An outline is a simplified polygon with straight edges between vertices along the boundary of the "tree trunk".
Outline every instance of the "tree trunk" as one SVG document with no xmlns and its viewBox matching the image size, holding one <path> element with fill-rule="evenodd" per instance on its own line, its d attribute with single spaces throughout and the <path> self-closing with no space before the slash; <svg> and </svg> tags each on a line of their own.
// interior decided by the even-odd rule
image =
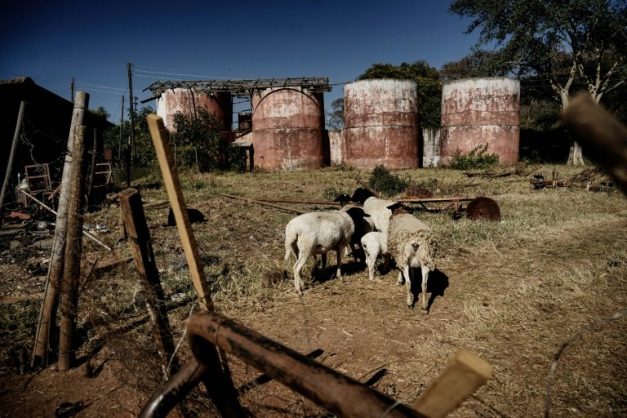
<svg viewBox="0 0 627 418">
<path fill-rule="evenodd" d="M 584 166 L 585 164 L 583 158 L 581 145 L 575 141 L 570 148 L 569 156 L 568 158 L 567 165 L 580 166 Z"/>
</svg>

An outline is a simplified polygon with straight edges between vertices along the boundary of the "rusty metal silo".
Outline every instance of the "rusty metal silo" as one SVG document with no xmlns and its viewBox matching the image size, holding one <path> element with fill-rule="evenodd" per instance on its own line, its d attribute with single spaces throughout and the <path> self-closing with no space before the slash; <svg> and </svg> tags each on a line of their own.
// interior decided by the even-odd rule
<svg viewBox="0 0 627 418">
<path fill-rule="evenodd" d="M 231 129 L 232 111 L 232 101 L 230 93 L 217 93 L 209 94 L 205 92 L 186 88 L 177 88 L 164 91 L 159 99 L 157 99 L 157 114 L 163 118 L 164 124 L 169 131 L 174 131 L 174 116 L 179 112 L 190 117 L 196 115 L 199 109 L 204 109 L 217 118 L 222 124 L 221 129 L 227 131 Z"/>
<path fill-rule="evenodd" d="M 505 165 L 512 165 L 518 161 L 519 147 L 520 105 L 519 103 L 520 87 L 519 81 L 507 78 L 479 78 L 449 82 L 443 85 L 442 102 L 442 114 L 441 149 L 442 163 L 446 165 L 456 153 L 467 154 L 478 147 L 484 147 L 487 143 L 487 153 L 499 155 L 499 163 Z"/>
<path fill-rule="evenodd" d="M 252 96 L 253 114 L 252 118 L 253 136 L 253 143 L 255 155 L 255 166 L 271 170 L 314 169 L 322 167 L 324 162 L 323 136 L 324 126 L 324 109 L 322 93 L 312 93 L 305 88 L 270 88 Z"/>
<path fill-rule="evenodd" d="M 347 84 L 344 88 L 344 145 L 343 154 L 345 164 L 355 167 L 369 169 L 381 164 L 391 169 L 414 168 L 419 167 L 419 133 L 420 129 L 419 114 L 419 101 L 416 82 L 408 80 L 365 80 Z"/>
</svg>

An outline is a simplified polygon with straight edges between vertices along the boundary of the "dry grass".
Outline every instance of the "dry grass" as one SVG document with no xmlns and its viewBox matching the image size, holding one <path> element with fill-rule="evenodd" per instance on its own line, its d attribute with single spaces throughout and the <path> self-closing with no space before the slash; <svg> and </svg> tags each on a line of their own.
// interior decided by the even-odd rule
<svg viewBox="0 0 627 418">
<path fill-rule="evenodd" d="M 395 272 L 369 283 L 366 271 L 351 269 L 344 279 L 310 283 L 302 300 L 295 295 L 291 281 L 282 280 L 283 239 L 284 227 L 293 214 L 221 197 L 221 192 L 257 198 L 324 200 L 339 192 L 352 192 L 356 186 L 355 176 L 367 181 L 369 172 L 343 169 L 247 175 L 182 173 L 183 189 L 188 205 L 204 212 L 208 222 L 193 226 L 216 305 L 222 312 L 279 341 L 304 353 L 319 348 L 325 352 L 318 360 L 365 382 L 377 370 L 385 369 L 384 376 L 374 383 L 376 388 L 407 403 L 417 398 L 459 348 L 472 349 L 495 366 L 495 377 L 452 415 L 457 416 L 538 416 L 542 414 L 546 378 L 553 355 L 559 344 L 585 325 L 624 307 L 627 294 L 627 256 L 623 247 L 627 237 L 627 207 L 625 198 L 617 193 L 587 193 L 582 188 L 531 190 L 528 175 L 541 170 L 548 178 L 554 166 L 530 166 L 523 173 L 487 180 L 467 177 L 460 171 L 436 169 L 406 170 L 394 173 L 439 195 L 489 195 L 500 204 L 503 221 L 495 223 L 451 220 L 448 212 L 416 214 L 432 227 L 438 239 L 438 285 L 445 288 L 425 316 L 404 306 L 404 289 L 395 286 Z M 574 343 L 563 354 L 554 384 L 553 416 L 620 416 L 627 413 L 627 362 L 624 318 Z M 125 383 L 147 394 L 159 384 L 158 375 L 146 371 L 158 369 L 145 324 L 122 333 L 119 328 L 145 315 L 135 275 L 131 265 L 88 282 L 81 300 L 81 322 L 87 331 L 84 352 L 101 340 L 124 367 L 119 369 Z M 162 282 L 169 302 L 174 304 L 195 297 L 175 228 L 162 226 L 166 221 L 166 209 L 147 212 Z M 320 412 L 304 399 L 272 383 L 252 390 L 242 396 L 242 402 L 260 416 L 313 416 Z M 1 342 L 5 347 L 28 346 L 35 304 L 0 306 L 0 313 L 17 327 L 3 329 Z M 188 303 L 171 311 L 176 338 L 181 336 L 192 305 Z M 119 208 L 111 207 L 91 216 L 90 222 L 105 224 L 115 232 Z M 155 178 L 144 180 L 142 196 L 146 202 L 166 199 L 161 187 L 149 187 Z M 233 358 L 235 381 L 239 386 L 258 374 Z M 121 257 L 130 254 L 126 242 L 116 243 L 117 233 L 102 236 Z M 570 177 L 580 170 L 559 166 L 560 178 Z M 2 294 L 20 293 L 13 282 L 2 287 Z M 305 269 L 305 278 L 312 273 L 312 260 Z M 294 206 L 308 211 L 324 207 Z M 13 373 L 16 369 L 6 366 L 2 372 Z M 182 356 L 190 356 L 185 343 Z"/>
</svg>

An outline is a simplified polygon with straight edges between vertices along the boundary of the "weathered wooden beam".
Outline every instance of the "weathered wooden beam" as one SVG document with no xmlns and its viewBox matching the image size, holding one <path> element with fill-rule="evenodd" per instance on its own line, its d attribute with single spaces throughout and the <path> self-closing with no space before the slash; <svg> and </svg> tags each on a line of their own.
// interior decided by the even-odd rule
<svg viewBox="0 0 627 418">
<path fill-rule="evenodd" d="M 213 310 L 213 305 L 204 272 L 201 265 L 196 241 L 192 231 L 185 202 L 183 197 L 181 184 L 174 163 L 172 153 L 167 140 L 169 134 L 164 127 L 162 118 L 154 114 L 147 117 L 148 124 L 153 142 L 172 210 L 174 214 L 182 245 L 190 271 L 194 287 L 204 309 Z"/>
<path fill-rule="evenodd" d="M 75 131 L 76 127 L 83 124 L 85 112 L 88 108 L 89 94 L 78 90 L 75 97 L 67 148 L 60 189 L 59 200 L 51 258 L 45 289 L 45 294 L 41 309 L 36 333 L 31 365 L 48 365 L 48 360 L 50 329 L 55 320 L 61 279 L 63 270 L 63 256 L 65 248 L 68 211 L 68 200 L 73 152 Z"/>
<path fill-rule="evenodd" d="M 217 346 L 308 398 L 329 412 L 344 417 L 418 417 L 422 416 L 406 406 L 357 381 L 319 363 L 260 334 L 214 312 L 197 314 L 189 321 L 188 332 L 193 353 L 201 364 L 207 364 L 205 354 L 211 346 Z"/>
<path fill-rule="evenodd" d="M 448 365 L 444 372 L 433 381 L 423 394 L 413 406 L 419 413 L 430 418 L 439 418 L 445 416 L 459 406 L 467 397 L 473 393 L 491 377 L 493 369 L 491 365 L 471 352 L 461 350 Z"/>
<path fill-rule="evenodd" d="M 64 372 L 71 368 L 75 358 L 73 337 L 75 332 L 78 302 L 78 293 L 80 274 L 80 264 L 82 249 L 81 233 L 83 224 L 82 205 L 82 198 L 84 186 L 83 170 L 85 125 L 78 125 L 74 137 L 74 142 L 70 181 L 70 188 L 68 204 L 68 214 L 63 275 L 61 286 L 59 357 L 58 370 Z"/>
<path fill-rule="evenodd" d="M 150 236 L 149 229 L 147 225 L 139 191 L 132 188 L 128 188 L 119 193 L 120 205 L 131 249 L 146 301 L 146 306 L 153 328 L 153 335 L 155 343 L 162 361 L 162 370 L 165 378 L 169 378 L 169 360 L 174 352 L 174 343 L 165 305 L 165 296 L 160 280 Z M 174 358 L 172 364 L 174 371 L 178 368 L 178 363 Z"/>
</svg>

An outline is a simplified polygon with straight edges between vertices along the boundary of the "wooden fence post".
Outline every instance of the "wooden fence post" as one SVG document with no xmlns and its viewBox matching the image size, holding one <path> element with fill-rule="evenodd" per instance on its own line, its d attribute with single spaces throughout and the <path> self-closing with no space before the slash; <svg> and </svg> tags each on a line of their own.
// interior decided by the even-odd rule
<svg viewBox="0 0 627 418">
<path fill-rule="evenodd" d="M 465 398 L 473 393 L 492 376 L 492 366 L 484 360 L 469 351 L 461 350 L 449 364 L 443 373 L 434 380 L 413 406 L 417 412 L 430 418 L 437 418 L 444 417 L 462 403 Z"/>
<path fill-rule="evenodd" d="M 82 241 L 81 236 L 83 220 L 82 207 L 82 198 L 84 186 L 83 171 L 85 126 L 79 125 L 76 129 L 73 152 L 71 177 L 67 180 L 71 181 L 68 207 L 67 231 L 65 248 L 63 276 L 61 284 L 59 354 L 58 371 L 68 371 L 74 362 L 74 348 L 73 337 L 75 333 L 78 299 L 78 292 L 80 273 L 80 264 L 82 249 Z"/>
<path fill-rule="evenodd" d="M 17 120 L 12 141 L 8 160 L 6 164 L 6 170 L 4 179 L 0 193 L 0 214 L 1 214 L 3 203 L 4 205 L 4 200 L 7 186 L 8 186 L 12 172 L 14 156 L 16 147 L 19 137 L 21 130 L 25 106 L 25 102 L 21 100 L 20 104 Z M 0 215 L 0 224 L 2 224 L 2 219 Z"/>
<path fill-rule="evenodd" d="M 146 305 L 153 328 L 153 334 L 157 348 L 161 357 L 163 373 L 165 379 L 169 378 L 168 363 L 174 352 L 174 344 L 170 326 L 164 302 L 165 298 L 159 277 L 149 231 L 139 191 L 133 188 L 127 188 L 119 193 L 120 206 L 134 259 L 146 300 Z M 178 362 L 173 358 L 172 365 L 175 372 L 178 368 Z"/>
<path fill-rule="evenodd" d="M 74 137 L 76 126 L 83 124 L 84 114 L 89 104 L 89 94 L 78 90 L 75 98 L 68 142 L 67 152 L 64 165 L 58 203 L 56 224 L 51 257 L 45 291 L 44 300 L 41 307 L 31 363 L 33 367 L 38 364 L 47 365 L 48 363 L 50 329 L 55 322 L 59 291 L 63 268 L 63 256 L 65 248 L 67 221 L 68 210 L 67 205 L 69 192 L 72 156 L 74 143 Z"/>
<path fill-rule="evenodd" d="M 200 261 L 197 245 L 189 220 L 178 174 L 174 164 L 172 152 L 168 143 L 168 133 L 165 128 L 162 118 L 154 114 L 147 116 L 147 120 L 153 142 L 172 210 L 174 214 L 181 241 L 194 286 L 202 306 L 206 310 L 213 310 L 213 303 L 211 299 L 206 280 Z M 212 374 L 205 379 L 204 383 L 215 406 L 224 417 L 238 417 L 246 415 L 237 399 L 237 394 L 230 376 L 224 353 L 219 353 L 215 346 L 211 346 L 207 351 L 207 361 Z"/>
</svg>

